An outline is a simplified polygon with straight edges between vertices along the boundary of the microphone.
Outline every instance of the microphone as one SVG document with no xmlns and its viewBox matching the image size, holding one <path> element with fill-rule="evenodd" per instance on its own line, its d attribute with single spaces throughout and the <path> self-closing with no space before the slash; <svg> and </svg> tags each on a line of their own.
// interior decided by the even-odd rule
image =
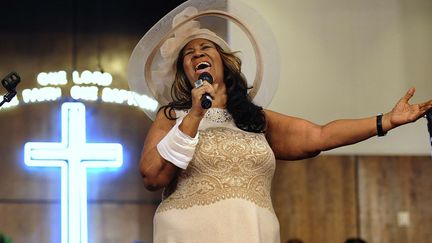
<svg viewBox="0 0 432 243">
<path fill-rule="evenodd" d="M 427 125 L 430 137 L 430 142 L 432 147 L 432 109 L 431 109 L 426 112 Z"/>
<path fill-rule="evenodd" d="M 7 91 L 11 93 L 16 92 L 15 87 L 16 89 L 16 87 L 20 81 L 21 80 L 19 76 L 16 72 L 11 72 L 1 81 L 3 86 L 5 87 Z"/>
<path fill-rule="evenodd" d="M 16 72 L 11 72 L 4 78 L 3 79 L 1 82 L 3 86 L 8 92 L 7 94 L 3 96 L 3 101 L 0 102 L 0 107 L 6 102 L 10 102 L 12 99 L 16 94 L 17 93 L 15 89 L 18 84 L 21 80 L 19 76 Z"/>
<path fill-rule="evenodd" d="M 201 86 L 202 86 L 203 82 L 206 81 L 211 84 L 213 83 L 213 77 L 207 72 L 203 72 L 205 73 L 200 74 L 198 79 L 195 83 L 195 87 L 197 88 Z M 207 109 L 211 107 L 212 105 L 212 98 L 208 93 L 204 93 L 206 94 L 203 94 L 200 100 L 201 100 L 201 106 L 203 109 Z"/>
</svg>

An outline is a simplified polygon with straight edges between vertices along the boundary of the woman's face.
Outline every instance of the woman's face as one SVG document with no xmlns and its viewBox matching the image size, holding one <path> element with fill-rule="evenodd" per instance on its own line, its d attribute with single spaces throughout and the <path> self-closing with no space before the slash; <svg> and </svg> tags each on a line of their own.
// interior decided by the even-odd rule
<svg viewBox="0 0 432 243">
<path fill-rule="evenodd" d="M 206 39 L 194 39 L 187 44 L 182 50 L 183 60 L 183 68 L 186 75 L 193 87 L 195 81 L 199 79 L 200 74 L 204 72 L 208 72 L 213 78 L 213 82 L 216 83 L 223 84 L 223 75 L 224 71 L 221 57 L 214 43 Z"/>
</svg>

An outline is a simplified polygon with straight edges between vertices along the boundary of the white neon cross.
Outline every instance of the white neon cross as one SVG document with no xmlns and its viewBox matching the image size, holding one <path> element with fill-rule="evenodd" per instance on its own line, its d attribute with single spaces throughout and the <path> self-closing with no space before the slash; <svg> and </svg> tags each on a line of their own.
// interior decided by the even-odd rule
<svg viewBox="0 0 432 243">
<path fill-rule="evenodd" d="M 62 138 L 60 143 L 52 142 L 29 142 L 25 144 L 24 153 L 24 158 L 25 164 L 29 166 L 46 167 L 61 167 L 61 243 L 88 243 L 87 220 L 87 168 L 105 168 L 120 167 L 123 162 L 123 149 L 121 144 L 115 143 L 86 143 L 86 129 L 85 106 L 81 103 L 64 103 L 62 106 L 62 114 L 61 118 L 62 130 Z"/>
</svg>

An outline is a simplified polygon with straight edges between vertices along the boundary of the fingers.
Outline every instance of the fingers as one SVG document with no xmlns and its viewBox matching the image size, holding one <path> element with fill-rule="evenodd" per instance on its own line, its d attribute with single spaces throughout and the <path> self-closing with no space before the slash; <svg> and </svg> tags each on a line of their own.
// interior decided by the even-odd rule
<svg viewBox="0 0 432 243">
<path fill-rule="evenodd" d="M 411 88 L 407 91 L 407 92 L 404 97 L 401 98 L 401 101 L 404 101 L 406 103 L 410 102 L 409 101 L 413 96 L 415 92 L 415 88 L 413 87 Z"/>
<path fill-rule="evenodd" d="M 192 99 L 193 107 L 195 103 L 195 107 L 201 107 L 200 102 L 201 104 L 201 97 L 206 93 L 213 97 L 214 97 L 215 93 L 215 89 L 214 88 L 211 84 L 206 81 L 205 81 L 197 85 L 196 86 L 196 87 L 192 89 Z"/>
<path fill-rule="evenodd" d="M 214 94 L 214 89 L 212 85 L 206 81 L 204 81 L 202 85 L 197 88 L 198 92 L 202 95 L 202 94 L 207 93 L 213 96 Z"/>
<path fill-rule="evenodd" d="M 426 102 L 419 105 L 420 109 L 421 112 L 424 113 L 429 112 L 427 111 L 432 110 L 432 100 L 430 100 Z"/>
</svg>

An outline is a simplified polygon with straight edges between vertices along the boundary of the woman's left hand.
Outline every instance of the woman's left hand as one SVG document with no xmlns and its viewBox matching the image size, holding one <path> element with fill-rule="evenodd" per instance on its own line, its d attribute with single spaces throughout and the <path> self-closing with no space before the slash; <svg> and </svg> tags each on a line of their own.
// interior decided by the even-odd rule
<svg viewBox="0 0 432 243">
<path fill-rule="evenodd" d="M 409 101 L 413 96 L 415 92 L 415 88 L 410 88 L 404 97 L 402 97 L 392 110 L 388 115 L 389 115 L 390 122 L 393 128 L 407 123 L 413 122 L 417 120 L 421 117 L 425 115 L 428 110 L 432 109 L 432 100 L 425 102 L 417 104 L 409 104 Z"/>
</svg>

